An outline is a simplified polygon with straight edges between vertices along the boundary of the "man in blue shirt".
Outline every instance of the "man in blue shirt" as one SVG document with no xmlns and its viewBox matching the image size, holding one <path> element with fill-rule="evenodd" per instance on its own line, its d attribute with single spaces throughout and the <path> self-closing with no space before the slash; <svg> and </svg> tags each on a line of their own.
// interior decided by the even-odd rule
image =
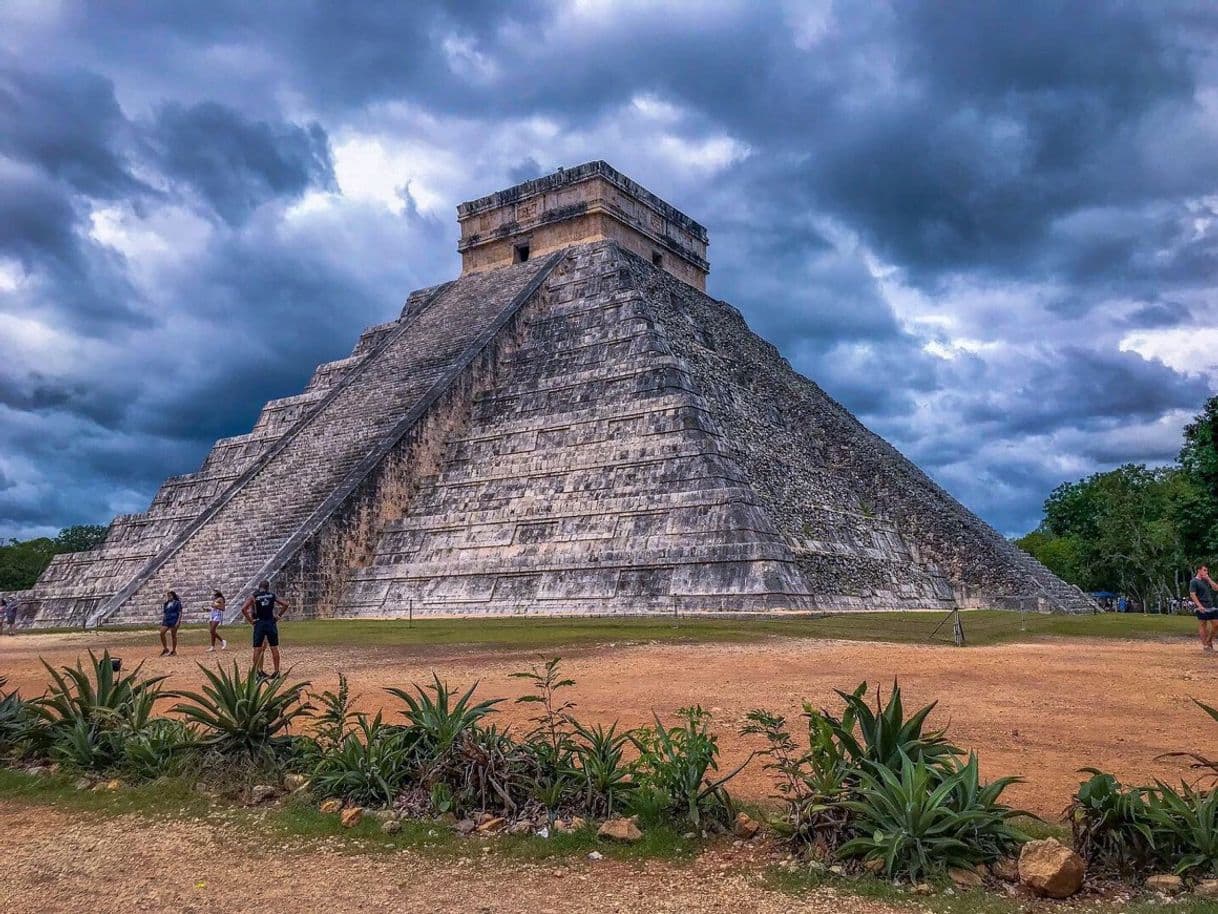
<svg viewBox="0 0 1218 914">
<path fill-rule="evenodd" d="M 260 678 L 267 678 L 262 669 L 265 649 L 269 644 L 274 670 L 272 676 L 278 677 L 280 673 L 279 637 L 277 623 L 291 607 L 287 602 L 279 598 L 271 591 L 269 582 L 264 580 L 242 606 L 242 612 L 247 622 L 253 626 L 253 665 Z"/>
</svg>

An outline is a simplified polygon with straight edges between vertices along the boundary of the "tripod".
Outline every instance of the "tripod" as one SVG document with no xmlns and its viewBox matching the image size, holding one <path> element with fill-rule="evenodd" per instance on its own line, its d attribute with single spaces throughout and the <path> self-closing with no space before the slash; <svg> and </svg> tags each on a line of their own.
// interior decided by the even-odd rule
<svg viewBox="0 0 1218 914">
<path fill-rule="evenodd" d="M 928 640 L 935 640 L 940 630 L 950 622 L 952 627 L 952 631 L 953 641 L 956 646 L 962 646 L 966 643 L 959 607 L 952 609 L 936 626 L 931 633 Z"/>
</svg>

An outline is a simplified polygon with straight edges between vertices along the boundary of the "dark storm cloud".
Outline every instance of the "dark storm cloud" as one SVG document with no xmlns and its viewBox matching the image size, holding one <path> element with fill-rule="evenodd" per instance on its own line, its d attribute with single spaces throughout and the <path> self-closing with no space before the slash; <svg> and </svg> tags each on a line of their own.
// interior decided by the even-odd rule
<svg viewBox="0 0 1218 914">
<path fill-rule="evenodd" d="M 264 400 L 300 391 L 316 362 L 345 355 L 361 326 L 393 316 L 409 289 L 449 278 L 454 268 L 452 204 L 581 159 L 607 158 L 711 228 L 712 292 L 732 302 L 801 369 L 1008 533 L 1033 523 L 1043 494 L 1068 475 L 1161 452 L 1147 442 L 1176 434 L 1155 424 L 1200 407 L 1208 381 L 1120 348 L 1125 334 L 1215 326 L 1212 280 L 1218 273 L 1218 128 L 1214 114 L 1218 15 L 1209 4 L 1044 3 L 704 4 L 682 10 L 649 4 L 469 3 L 220 3 L 65 5 L 1 19 L 0 106 L 0 317 L 45 324 L 54 340 L 15 324 L 38 354 L 0 358 L 0 408 L 9 422 L 1 464 L 0 535 L 142 508 L 161 477 L 195 467 L 213 437 L 248 431 Z M 359 198 L 356 185 L 378 169 L 395 170 L 388 195 Z M 352 138 L 386 152 L 342 163 L 339 152 Z"/>
<path fill-rule="evenodd" d="M 221 104 L 206 102 L 186 108 L 170 102 L 159 111 L 150 142 L 156 147 L 158 163 L 166 175 L 191 187 L 231 225 L 243 223 L 254 209 L 272 199 L 298 197 L 313 185 L 327 190 L 336 187 L 327 134 L 316 122 L 304 127 L 292 124 L 252 121 Z"/>
</svg>

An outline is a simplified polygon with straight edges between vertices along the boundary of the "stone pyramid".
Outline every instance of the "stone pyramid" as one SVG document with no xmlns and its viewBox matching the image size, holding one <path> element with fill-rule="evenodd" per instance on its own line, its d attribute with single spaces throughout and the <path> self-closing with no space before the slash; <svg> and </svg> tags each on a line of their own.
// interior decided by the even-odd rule
<svg viewBox="0 0 1218 914">
<path fill-rule="evenodd" d="M 749 330 L 737 309 L 705 295 L 707 230 L 604 163 L 594 161 L 459 206 L 463 271 L 457 280 L 411 294 L 398 319 L 365 330 L 350 357 L 318 367 L 304 393 L 268 403 L 251 433 L 218 441 L 198 471 L 166 480 L 146 513 L 116 517 L 101 548 L 57 557 L 26 598 L 21 617 L 35 626 L 137 623 L 155 619 L 166 588 L 183 595 L 188 620 L 202 618 L 213 588 L 224 590 L 234 611 L 262 577 L 311 616 L 702 613 L 1006 606 L 1061 611 L 1090 610 L 1089 601 L 978 519 Z"/>
</svg>

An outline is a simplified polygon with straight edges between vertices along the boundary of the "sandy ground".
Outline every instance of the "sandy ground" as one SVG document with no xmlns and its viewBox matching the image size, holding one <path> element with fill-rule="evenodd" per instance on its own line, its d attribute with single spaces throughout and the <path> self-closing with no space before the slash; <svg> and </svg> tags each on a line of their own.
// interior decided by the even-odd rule
<svg viewBox="0 0 1218 914">
<path fill-rule="evenodd" d="M 1218 656 L 1204 654 L 1185 640 L 1155 642 L 1062 639 L 987 647 L 920 646 L 862 642 L 781 640 L 741 645 L 608 645 L 564 651 L 564 670 L 578 682 L 571 691 L 580 718 L 632 726 L 650 722 L 653 710 L 665 716 L 681 706 L 698 703 L 714 712 L 726 768 L 742 761 L 756 744 L 736 733 L 748 709 L 760 706 L 797 716 L 802 700 L 837 707 L 833 688 L 849 689 L 862 679 L 886 684 L 898 677 L 905 691 L 907 708 L 939 698 L 934 720 L 947 725 L 956 744 L 978 751 L 987 775 L 1020 774 L 1027 780 L 1009 792 L 1011 802 L 1046 817 L 1056 817 L 1066 805 L 1085 765 L 1098 766 L 1140 783 L 1156 775 L 1175 780 L 1186 771 L 1180 762 L 1154 760 L 1162 752 L 1191 749 L 1218 755 L 1218 727 L 1190 702 L 1191 696 L 1218 703 Z M 312 680 L 317 689 L 335 686 L 339 670 L 347 673 L 364 709 L 383 705 L 392 715 L 398 704 L 382 687 L 428 681 L 432 670 L 458 687 L 481 679 L 478 695 L 516 697 L 527 685 L 508 675 L 540 657 L 529 652 L 443 647 L 360 648 L 291 647 L 289 626 L 284 629 L 284 656 L 294 675 Z M 129 664 L 145 659 L 147 673 L 170 673 L 170 687 L 193 687 L 201 680 L 196 661 L 246 660 L 247 650 L 231 648 L 228 655 L 210 655 L 190 644 L 175 658 L 159 658 L 159 647 L 146 634 L 113 633 L 30 635 L 0 641 L 0 672 L 27 695 L 40 693 L 47 681 L 38 656 L 54 664 L 71 663 L 87 648 L 109 646 Z M 733 792 L 748 800 L 764 800 L 772 789 L 768 777 L 755 760 L 732 784 Z M 523 722 L 533 707 L 503 703 L 501 718 Z"/>
<path fill-rule="evenodd" d="M 543 865 L 499 862 L 472 849 L 469 858 L 433 860 L 408 852 L 355 855 L 322 846 L 251 845 L 247 837 L 200 821 L 166 822 L 126 817 L 85 817 L 0 802 L 0 909 L 9 914 L 172 912 L 186 914 L 262 912 L 337 914 L 356 912 L 495 914 L 608 914 L 612 912 L 713 912 L 895 914 L 898 908 L 822 889 L 800 900 L 763 887 L 749 848 L 719 850 L 686 866 L 577 859 Z"/>
</svg>

